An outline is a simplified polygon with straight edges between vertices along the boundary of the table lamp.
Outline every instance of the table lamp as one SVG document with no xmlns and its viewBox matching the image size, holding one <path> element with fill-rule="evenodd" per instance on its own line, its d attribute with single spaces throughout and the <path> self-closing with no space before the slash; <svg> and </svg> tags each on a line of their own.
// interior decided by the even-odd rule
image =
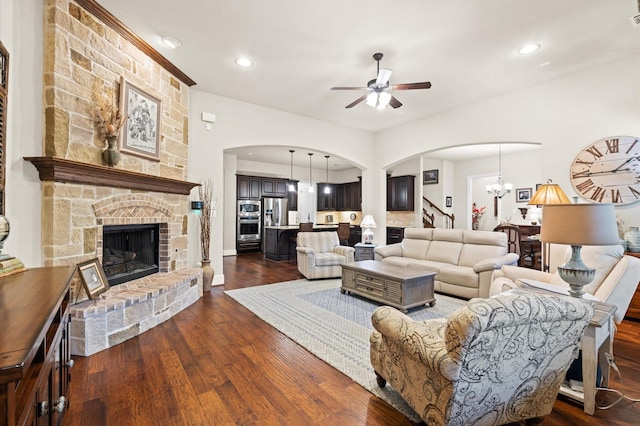
<svg viewBox="0 0 640 426">
<path fill-rule="evenodd" d="M 372 215 L 368 214 L 364 216 L 364 217 L 360 225 L 364 230 L 362 233 L 362 243 L 369 244 L 373 243 L 374 234 L 371 228 L 376 228 L 376 224 L 374 220 Z"/>
<path fill-rule="evenodd" d="M 558 184 L 552 183 L 551 179 L 547 179 L 547 183 L 541 185 L 528 203 L 530 205 L 563 204 L 571 204 L 571 202 Z"/>
<path fill-rule="evenodd" d="M 571 202 L 567 196 L 558 184 L 554 184 L 551 179 L 548 179 L 546 183 L 541 185 L 528 203 L 528 205 L 537 205 L 535 206 L 554 204 L 571 204 Z M 550 258 L 550 246 L 548 242 L 543 242 L 542 247 L 542 270 L 546 272 L 549 270 Z M 541 211 L 539 216 L 535 217 L 538 223 L 542 224 L 543 220 L 543 215 Z"/>
<path fill-rule="evenodd" d="M 584 264 L 581 258 L 581 248 L 585 245 L 619 245 L 619 239 L 614 208 L 613 204 L 555 204 L 551 205 L 543 205 L 543 220 L 540 240 L 550 243 L 570 245 L 572 250 L 571 258 L 564 264 L 558 267 L 559 276 L 571 286 L 569 292 L 572 297 L 582 298 L 584 293 L 583 287 L 591 282 L 595 275 L 595 268 L 591 268 Z"/>
</svg>

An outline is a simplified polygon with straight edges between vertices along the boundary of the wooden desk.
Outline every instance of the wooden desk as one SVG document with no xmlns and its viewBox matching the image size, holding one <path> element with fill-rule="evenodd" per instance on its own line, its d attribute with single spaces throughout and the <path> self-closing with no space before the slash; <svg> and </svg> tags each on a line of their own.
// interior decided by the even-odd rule
<svg viewBox="0 0 640 426">
<path fill-rule="evenodd" d="M 640 321 L 640 281 L 638 287 L 637 287 L 634 295 L 631 301 L 627 311 L 624 318 L 631 319 L 636 321 Z M 625 255 L 634 256 L 632 257 L 640 258 L 640 253 L 632 252 L 625 252 Z"/>
<path fill-rule="evenodd" d="M 0 334 L 0 426 L 46 424 L 61 425 L 63 414 L 69 405 L 68 398 L 69 368 L 73 365 L 70 355 L 69 328 L 70 278 L 75 269 L 66 266 L 35 268 L 0 279 L 0 323 L 2 327 Z"/>
</svg>

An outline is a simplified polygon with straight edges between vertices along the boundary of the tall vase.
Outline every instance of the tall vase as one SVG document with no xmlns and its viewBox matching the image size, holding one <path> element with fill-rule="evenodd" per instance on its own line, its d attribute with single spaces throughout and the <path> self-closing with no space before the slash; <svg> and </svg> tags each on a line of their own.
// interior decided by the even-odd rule
<svg viewBox="0 0 640 426">
<path fill-rule="evenodd" d="M 207 292 L 211 290 L 212 283 L 214 276 L 215 270 L 210 266 L 211 260 L 206 259 L 202 259 L 201 263 L 203 271 L 203 292 Z"/>
<path fill-rule="evenodd" d="M 102 156 L 105 163 L 110 167 L 117 165 L 120 159 L 120 154 L 117 148 L 117 136 L 110 136 L 106 138 L 108 145 L 108 147 L 103 151 Z"/>
</svg>

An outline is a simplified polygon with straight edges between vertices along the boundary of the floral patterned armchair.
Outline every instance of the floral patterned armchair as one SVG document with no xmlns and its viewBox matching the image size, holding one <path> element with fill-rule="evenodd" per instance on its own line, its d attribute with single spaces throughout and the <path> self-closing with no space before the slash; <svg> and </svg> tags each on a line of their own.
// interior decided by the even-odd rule
<svg viewBox="0 0 640 426">
<path fill-rule="evenodd" d="M 580 342 L 593 311 L 591 304 L 576 298 L 528 293 L 505 294 L 489 299 L 472 299 L 466 307 L 457 310 L 446 319 L 415 321 L 390 306 L 381 306 L 373 312 L 372 321 L 375 328 L 370 337 L 370 359 L 381 388 L 388 382 L 428 425 L 497 425 L 529 419 L 540 422 L 540 418 L 550 413 L 571 362 L 577 357 Z"/>
</svg>

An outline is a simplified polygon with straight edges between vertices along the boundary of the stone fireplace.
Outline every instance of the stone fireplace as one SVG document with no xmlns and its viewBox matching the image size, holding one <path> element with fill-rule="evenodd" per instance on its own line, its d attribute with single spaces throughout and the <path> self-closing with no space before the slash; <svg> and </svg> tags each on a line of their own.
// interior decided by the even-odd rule
<svg viewBox="0 0 640 426">
<path fill-rule="evenodd" d="M 44 131 L 42 156 L 24 158 L 37 168 L 41 182 L 42 266 L 73 265 L 95 258 L 110 262 L 111 253 L 105 253 L 104 228 L 149 224 L 158 227 L 157 272 L 111 287 L 99 300 L 89 301 L 76 273 L 72 282 L 71 333 L 72 354 L 89 355 L 134 336 L 165 320 L 191 304 L 202 295 L 201 269 L 188 267 L 187 215 L 190 190 L 197 185 L 187 181 L 188 169 L 189 87 L 196 83 L 94 1 L 88 0 L 51 0 L 44 3 L 43 35 L 45 46 L 43 64 L 43 103 Z M 96 125 L 96 114 L 102 110 L 100 99 L 120 109 L 119 93 L 123 82 L 128 82 L 160 100 L 160 116 L 157 123 L 158 135 L 153 152 L 143 155 L 121 149 L 121 160 L 112 167 L 103 166 L 104 136 Z"/>
<path fill-rule="evenodd" d="M 152 239 L 157 240 L 157 272 L 112 287 L 97 300 L 89 302 L 77 275 L 72 283 L 71 332 L 71 354 L 87 356 L 131 338 L 166 320 L 192 304 L 202 296 L 202 269 L 188 267 L 187 244 L 188 195 L 195 183 L 49 157 L 27 157 L 37 167 L 43 186 L 43 241 L 47 257 L 44 261 L 50 265 L 76 264 L 91 258 L 98 258 L 102 264 L 108 263 L 110 252 L 105 253 L 105 230 L 137 229 L 154 230 Z M 123 252 L 132 251 L 120 248 Z"/>
<path fill-rule="evenodd" d="M 103 253 L 102 264 L 105 274 L 110 286 L 114 286 L 135 279 L 155 273 L 159 271 L 158 260 L 160 237 L 160 226 L 165 231 L 162 235 L 166 238 L 166 224 L 142 224 L 138 225 L 111 225 L 103 226 Z M 167 246 L 166 240 L 163 245 Z"/>
</svg>

